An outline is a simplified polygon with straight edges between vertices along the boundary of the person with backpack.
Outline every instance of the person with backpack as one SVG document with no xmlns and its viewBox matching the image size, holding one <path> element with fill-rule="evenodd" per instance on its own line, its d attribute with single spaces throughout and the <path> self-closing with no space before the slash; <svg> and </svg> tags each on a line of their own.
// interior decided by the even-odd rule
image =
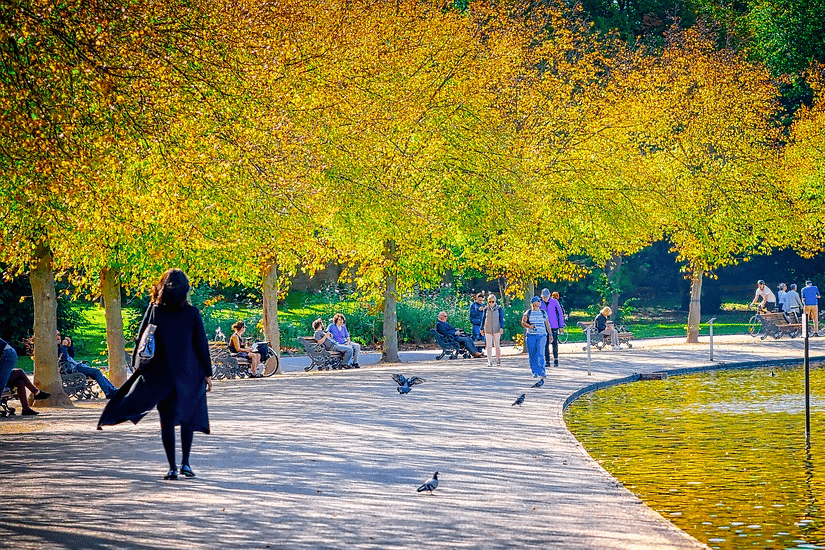
<svg viewBox="0 0 825 550">
<path fill-rule="evenodd" d="M 551 328 L 550 332 L 552 336 L 545 347 L 545 367 L 550 367 L 550 354 L 552 348 L 553 365 L 558 367 L 558 335 L 559 329 L 564 327 L 564 312 L 560 304 L 556 298 L 552 296 L 550 290 L 546 288 L 541 291 L 541 297 L 540 308 L 545 314 L 549 322 Z"/>
<path fill-rule="evenodd" d="M 534 296 L 531 301 L 531 307 L 522 315 L 521 324 L 526 330 L 525 339 L 528 351 L 529 360 L 532 373 L 534 378 L 539 377 L 544 379 L 546 373 L 544 351 L 547 345 L 548 338 L 552 338 L 551 328 L 546 314 L 542 310 L 540 306 L 541 300 L 538 296 Z"/>
</svg>

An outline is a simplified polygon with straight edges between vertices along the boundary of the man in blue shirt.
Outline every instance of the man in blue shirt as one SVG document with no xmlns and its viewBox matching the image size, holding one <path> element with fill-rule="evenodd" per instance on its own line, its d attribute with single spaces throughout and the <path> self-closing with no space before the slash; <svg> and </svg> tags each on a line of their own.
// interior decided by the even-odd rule
<svg viewBox="0 0 825 550">
<path fill-rule="evenodd" d="M 469 307 L 469 317 L 472 327 L 472 337 L 474 341 L 484 340 L 480 333 L 483 315 L 484 301 L 484 292 L 478 292 L 474 298 L 474 302 L 471 303 Z"/>
<path fill-rule="evenodd" d="M 438 316 L 438 320 L 436 325 L 436 329 L 439 334 L 452 338 L 461 344 L 471 353 L 474 358 L 482 357 L 483 355 L 476 347 L 471 337 L 467 336 L 463 331 L 454 327 L 447 322 L 448 317 L 446 311 L 441 311 Z"/>
<path fill-rule="evenodd" d="M 813 322 L 814 328 L 814 336 L 818 336 L 819 329 L 818 326 L 818 300 L 820 297 L 819 291 L 817 287 L 812 285 L 811 281 L 807 280 L 804 287 L 801 292 L 804 308 L 804 313 L 809 314 L 809 319 Z"/>
</svg>

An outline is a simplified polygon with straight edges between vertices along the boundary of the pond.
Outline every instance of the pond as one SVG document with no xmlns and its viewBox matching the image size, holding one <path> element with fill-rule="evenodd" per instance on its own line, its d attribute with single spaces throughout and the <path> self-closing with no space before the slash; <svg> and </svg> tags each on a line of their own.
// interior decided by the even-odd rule
<svg viewBox="0 0 825 550">
<path fill-rule="evenodd" d="M 825 548 L 825 420 L 825 371 L 819 366 L 811 369 L 811 446 L 806 445 L 804 430 L 804 370 L 800 368 L 760 368 L 745 370 L 721 370 L 617 386 L 586 395 L 574 402 L 564 414 L 568 426 L 592 457 L 648 505 L 682 529 L 715 549 L 767 548 Z"/>
</svg>

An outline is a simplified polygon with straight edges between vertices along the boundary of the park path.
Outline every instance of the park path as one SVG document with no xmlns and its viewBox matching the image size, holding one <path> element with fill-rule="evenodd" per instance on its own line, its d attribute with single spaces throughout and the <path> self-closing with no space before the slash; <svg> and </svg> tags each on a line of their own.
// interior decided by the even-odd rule
<svg viewBox="0 0 825 550">
<path fill-rule="evenodd" d="M 104 402 L 86 402 L 72 410 L 44 409 L 39 418 L 0 418 L 1 475 L 5 482 L 0 490 L 0 548 L 30 549 L 409 548 L 697 549 L 706 548 L 644 505 L 592 460 L 567 430 L 562 417 L 564 400 L 583 388 L 641 372 L 708 365 L 708 345 L 683 345 L 673 339 L 638 341 L 632 350 L 594 352 L 590 377 L 581 348 L 568 343 L 543 389 L 532 389 L 526 356 L 506 356 L 501 367 L 485 367 L 485 360 L 431 361 L 314 374 L 290 373 L 268 379 L 217 381 L 209 400 L 213 435 L 196 434 L 192 464 L 199 477 L 171 482 L 160 479 L 166 469 L 155 411 L 136 426 L 122 425 L 98 431 L 93 428 Z M 754 341 L 740 337 L 720 337 L 716 360 L 731 362 L 801 358 L 801 341 Z M 398 395 L 389 374 L 395 371 L 428 379 L 405 396 Z M 415 490 L 437 469 L 442 483 L 432 496 Z M 825 338 L 810 341 L 813 356 L 825 353 Z M 520 393 L 528 394 L 522 408 L 510 405 Z"/>
</svg>

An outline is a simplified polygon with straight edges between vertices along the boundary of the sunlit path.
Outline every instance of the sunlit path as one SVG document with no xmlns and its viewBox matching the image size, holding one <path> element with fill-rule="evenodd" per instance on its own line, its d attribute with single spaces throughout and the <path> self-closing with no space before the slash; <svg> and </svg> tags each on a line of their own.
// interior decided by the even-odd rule
<svg viewBox="0 0 825 550">
<path fill-rule="evenodd" d="M 699 366 L 708 362 L 707 345 L 687 346 L 670 341 L 639 342 L 632 350 L 594 352 L 592 376 L 587 376 L 584 353 L 570 344 L 542 390 L 533 388 L 525 356 L 506 356 L 501 368 L 485 368 L 483 360 L 425 362 L 308 375 L 290 374 L 270 379 L 218 381 L 209 400 L 213 435 L 196 434 L 192 464 L 199 477 L 171 482 L 160 480 L 166 469 L 155 412 L 137 426 L 123 425 L 101 431 L 93 429 L 103 402 L 82 405 L 71 411 L 47 409 L 37 419 L 0 419 L 4 480 L 0 510 L 0 547 L 5 548 L 373 548 L 699 548 L 703 547 L 642 504 L 586 455 L 562 423 L 562 405 L 567 397 L 588 384 L 666 368 Z M 721 338 L 717 357 L 726 361 L 801 357 L 801 341 L 757 341 Z M 399 396 L 390 373 L 422 376 L 428 381 Z M 432 496 L 415 490 L 437 470 L 441 484 Z M 812 355 L 825 353 L 825 341 L 812 340 Z M 528 394 L 523 407 L 510 407 L 520 393 Z"/>
</svg>

